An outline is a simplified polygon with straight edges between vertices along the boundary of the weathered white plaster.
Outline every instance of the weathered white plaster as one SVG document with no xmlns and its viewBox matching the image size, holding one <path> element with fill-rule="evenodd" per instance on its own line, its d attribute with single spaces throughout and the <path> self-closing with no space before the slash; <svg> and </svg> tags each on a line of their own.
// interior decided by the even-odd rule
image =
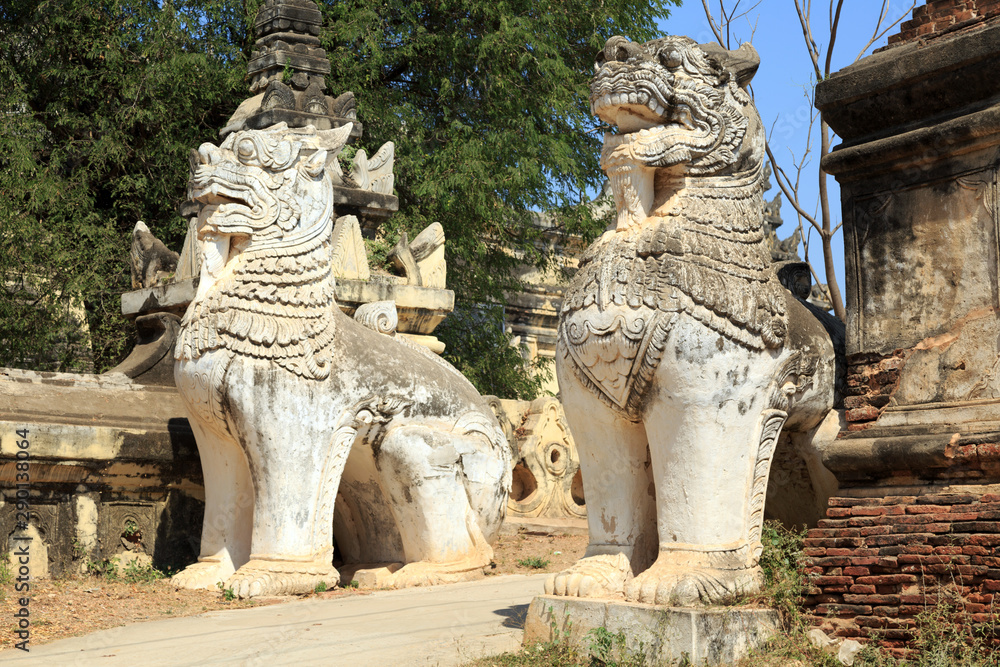
<svg viewBox="0 0 1000 667">
<path fill-rule="evenodd" d="M 33 579 L 49 578 L 48 557 L 48 547 L 38 529 L 34 524 L 29 523 L 25 529 L 13 531 L 7 542 L 8 560 L 11 571 L 15 573 L 19 573 L 19 568 L 26 565 L 29 569 L 29 576 Z M 23 555 L 26 547 L 28 556 Z"/>
<path fill-rule="evenodd" d="M 80 562 L 80 572 L 84 574 L 87 570 L 87 556 L 94 552 L 98 546 L 98 512 L 95 500 L 84 493 L 80 493 L 74 497 L 77 523 L 74 550 L 74 557 L 78 557 Z"/>
</svg>

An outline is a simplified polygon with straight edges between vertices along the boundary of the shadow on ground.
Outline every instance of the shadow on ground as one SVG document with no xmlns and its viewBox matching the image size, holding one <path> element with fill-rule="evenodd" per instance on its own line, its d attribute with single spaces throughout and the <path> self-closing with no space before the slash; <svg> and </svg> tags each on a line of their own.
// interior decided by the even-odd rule
<svg viewBox="0 0 1000 667">
<path fill-rule="evenodd" d="M 504 609 L 494 610 L 493 613 L 500 616 L 505 617 L 505 619 L 501 624 L 503 627 L 523 630 L 529 605 L 527 604 L 513 605 Z"/>
</svg>

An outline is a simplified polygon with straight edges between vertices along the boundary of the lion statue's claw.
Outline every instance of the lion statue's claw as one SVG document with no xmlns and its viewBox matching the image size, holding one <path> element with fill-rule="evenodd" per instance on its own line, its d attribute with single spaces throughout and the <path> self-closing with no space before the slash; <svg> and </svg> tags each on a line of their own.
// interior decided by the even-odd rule
<svg viewBox="0 0 1000 667">
<path fill-rule="evenodd" d="M 606 598 L 621 597 L 626 585 L 632 578 L 631 566 L 627 557 L 622 554 L 585 557 L 565 571 L 550 576 L 545 583 L 545 594 L 560 596 Z"/>
<path fill-rule="evenodd" d="M 295 562 L 250 560 L 225 582 L 224 588 L 231 589 L 235 596 L 242 599 L 263 596 L 296 595 L 310 593 L 322 584 L 329 588 L 336 586 L 340 579 L 338 571 L 332 566 L 321 563 L 301 563 Z"/>
</svg>

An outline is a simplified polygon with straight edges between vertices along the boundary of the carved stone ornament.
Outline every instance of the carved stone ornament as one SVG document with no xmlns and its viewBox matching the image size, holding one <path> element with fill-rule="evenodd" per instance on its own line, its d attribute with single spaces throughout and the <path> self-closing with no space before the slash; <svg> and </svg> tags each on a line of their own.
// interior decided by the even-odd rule
<svg viewBox="0 0 1000 667">
<path fill-rule="evenodd" d="M 759 588 L 762 578 L 758 563 L 765 494 L 775 443 L 783 428 L 810 434 L 834 406 L 835 348 L 826 327 L 838 326 L 784 289 L 775 274 L 763 228 L 763 128 L 746 88 L 760 60 L 748 44 L 733 52 L 680 37 L 667 37 L 639 45 L 616 35 L 599 55 L 590 100 L 593 113 L 618 131 L 606 134 L 601 161 L 609 176 L 618 212 L 614 225 L 588 249 L 563 301 L 555 361 L 565 412 L 579 450 L 591 542 L 581 562 L 548 580 L 545 591 L 559 595 L 619 598 L 645 603 L 683 605 L 718 602 Z"/>
<path fill-rule="evenodd" d="M 587 516 L 579 458 L 560 403 L 557 399 L 545 396 L 532 402 L 518 433 L 524 433 L 518 451 L 518 459 L 514 468 L 511 498 L 508 504 L 508 513 L 513 516 L 530 517 L 562 517 L 581 518 Z"/>
<path fill-rule="evenodd" d="M 175 354 L 175 378 L 197 440 L 205 479 L 205 515 L 199 561 L 173 577 L 178 586 L 212 589 L 220 581 L 242 597 L 310 592 L 321 581 L 333 586 L 340 576 L 332 564 L 334 539 L 360 557 L 374 554 L 370 567 L 387 571 L 377 585 L 394 587 L 455 581 L 477 576 L 493 556 L 489 544 L 499 532 L 510 487 L 510 453 L 504 434 L 486 402 L 454 368 L 427 350 L 394 336 L 395 306 L 376 302 L 358 309 L 359 324 L 341 312 L 335 301 L 332 242 L 334 207 L 331 167 L 351 131 L 350 125 L 327 131 L 278 125 L 266 129 L 232 132 L 220 146 L 202 144 L 192 183 L 194 200 L 201 204 L 197 230 L 202 254 L 199 288 L 184 317 Z M 352 506 L 334 528 L 338 489 Z M 342 489 L 342 479 L 358 480 L 359 491 Z"/>
<path fill-rule="evenodd" d="M 169 277 L 177 270 L 179 254 L 170 250 L 157 238 L 150 231 L 143 221 L 138 221 L 133 231 L 130 252 L 130 262 L 132 285 L 133 289 L 149 287 L 159 284 Z"/>
</svg>

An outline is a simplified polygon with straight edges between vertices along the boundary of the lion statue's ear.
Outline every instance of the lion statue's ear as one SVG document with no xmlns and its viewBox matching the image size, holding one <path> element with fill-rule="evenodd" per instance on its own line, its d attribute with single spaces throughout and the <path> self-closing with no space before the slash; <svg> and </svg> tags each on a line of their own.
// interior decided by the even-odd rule
<svg viewBox="0 0 1000 667">
<path fill-rule="evenodd" d="M 716 63 L 721 67 L 728 70 L 734 75 L 739 86 L 744 87 L 749 84 L 761 64 L 759 55 L 752 45 L 745 43 L 735 50 L 727 50 L 716 42 L 698 45 L 708 59 Z"/>
<path fill-rule="evenodd" d="M 301 168 L 304 173 L 313 178 L 317 178 L 321 176 L 325 168 L 328 155 L 328 151 L 324 150 L 318 150 L 306 161 L 302 164 Z"/>
</svg>

